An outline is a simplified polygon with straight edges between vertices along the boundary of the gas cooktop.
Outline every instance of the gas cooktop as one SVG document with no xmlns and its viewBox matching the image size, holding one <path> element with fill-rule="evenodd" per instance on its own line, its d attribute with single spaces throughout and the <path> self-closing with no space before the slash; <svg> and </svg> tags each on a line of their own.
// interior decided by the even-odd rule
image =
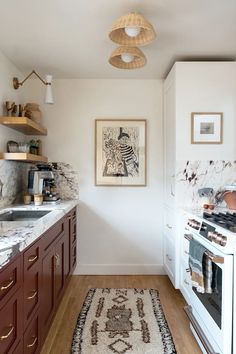
<svg viewBox="0 0 236 354">
<path fill-rule="evenodd" d="M 203 218 L 211 222 L 228 230 L 234 233 L 236 233 L 236 213 L 224 212 L 226 213 L 218 212 L 220 213 L 211 212 L 213 213 L 203 212 Z"/>
</svg>

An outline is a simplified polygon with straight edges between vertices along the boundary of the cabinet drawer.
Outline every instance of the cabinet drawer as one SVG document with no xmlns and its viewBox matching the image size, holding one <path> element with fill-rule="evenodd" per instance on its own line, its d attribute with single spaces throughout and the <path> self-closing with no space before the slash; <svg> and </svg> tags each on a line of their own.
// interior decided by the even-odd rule
<svg viewBox="0 0 236 354">
<path fill-rule="evenodd" d="M 175 215 L 174 211 L 170 210 L 167 208 L 165 209 L 164 226 L 164 233 L 172 237 L 174 236 L 175 228 Z"/>
<path fill-rule="evenodd" d="M 47 251 L 52 244 L 64 233 L 64 220 L 58 222 L 42 236 L 42 240 L 43 246 L 44 251 Z"/>
<path fill-rule="evenodd" d="M 24 272 L 26 272 L 40 260 L 41 256 L 41 241 L 37 241 L 39 242 L 34 243 L 28 250 L 24 252 Z"/>
<path fill-rule="evenodd" d="M 38 313 L 30 323 L 27 329 L 24 334 L 24 354 L 34 354 L 39 353 L 40 347 L 40 331 L 39 318 Z"/>
<path fill-rule="evenodd" d="M 174 279 L 175 271 L 175 250 L 174 245 L 169 238 L 170 237 L 166 237 L 164 243 L 165 247 L 164 248 L 164 264 L 169 276 Z"/>
<path fill-rule="evenodd" d="M 22 323 L 22 314 L 23 310 L 22 297 L 22 291 L 20 288 L 10 299 L 5 305 L 0 312 L 0 354 L 7 354 L 12 353 L 15 347 L 20 341 L 22 333 L 23 324 Z"/>
<path fill-rule="evenodd" d="M 41 288 L 41 264 L 37 263 L 33 266 L 33 267 L 24 274 L 24 301 L 24 323 L 25 327 L 26 327 L 34 314 L 40 302 Z"/>
<path fill-rule="evenodd" d="M 12 262 L 5 268 L 0 272 L 0 308 L 3 306 L 19 287 L 22 284 L 23 280 L 22 258 L 21 256 L 16 259 L 16 260 Z"/>
</svg>

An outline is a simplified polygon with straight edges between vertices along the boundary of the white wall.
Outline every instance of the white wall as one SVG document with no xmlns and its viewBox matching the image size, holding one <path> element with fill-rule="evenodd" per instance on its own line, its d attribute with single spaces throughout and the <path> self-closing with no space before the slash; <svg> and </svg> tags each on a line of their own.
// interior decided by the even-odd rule
<svg viewBox="0 0 236 354">
<path fill-rule="evenodd" d="M 4 106 L 5 101 L 15 101 L 16 105 L 20 103 L 20 97 L 21 91 L 13 89 L 12 80 L 14 76 L 18 77 L 21 75 L 18 69 L 0 52 L 0 110 L 0 115 L 3 115 L 5 113 Z M 8 140 L 24 141 L 24 135 L 13 130 L 0 125 L 0 152 L 6 151 L 6 144 Z"/>
<path fill-rule="evenodd" d="M 51 161 L 61 161 L 70 163 L 80 173 L 80 199 L 78 232 L 79 236 L 78 250 L 79 262 L 76 272 L 89 274 L 127 274 L 162 273 L 162 267 L 162 186 L 163 182 L 162 139 L 162 81 L 152 80 L 56 80 L 53 84 L 55 104 L 51 106 L 41 106 L 44 113 L 44 124 L 48 127 L 49 134 L 44 140 L 44 151 Z M 95 187 L 94 182 L 94 122 L 96 118 L 147 118 L 147 187 Z M 28 97 L 28 101 L 41 101 L 43 87 L 32 81 Z"/>
<path fill-rule="evenodd" d="M 176 76 L 176 132 L 177 160 L 234 160 L 236 156 L 236 141 L 235 137 L 236 127 L 236 62 L 180 62 L 175 64 Z M 223 112 L 223 144 L 191 144 L 191 112 Z"/>
</svg>

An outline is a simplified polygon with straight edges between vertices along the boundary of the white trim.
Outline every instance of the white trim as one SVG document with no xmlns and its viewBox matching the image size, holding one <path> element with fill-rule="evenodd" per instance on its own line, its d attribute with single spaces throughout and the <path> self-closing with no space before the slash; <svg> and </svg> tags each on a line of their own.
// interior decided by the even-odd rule
<svg viewBox="0 0 236 354">
<path fill-rule="evenodd" d="M 166 273 L 162 265 L 158 264 L 78 264 L 74 272 L 75 275 L 146 275 L 165 275 Z"/>
</svg>

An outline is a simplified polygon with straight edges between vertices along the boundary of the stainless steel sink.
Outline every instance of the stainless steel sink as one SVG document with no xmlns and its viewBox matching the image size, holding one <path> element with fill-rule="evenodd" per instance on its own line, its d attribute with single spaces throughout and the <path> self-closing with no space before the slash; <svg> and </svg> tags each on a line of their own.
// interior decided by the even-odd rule
<svg viewBox="0 0 236 354">
<path fill-rule="evenodd" d="M 51 212 L 50 210 L 11 210 L 1 214 L 0 215 L 0 222 L 3 221 L 8 221 L 6 222 L 13 221 L 34 221 L 41 218 Z"/>
</svg>

